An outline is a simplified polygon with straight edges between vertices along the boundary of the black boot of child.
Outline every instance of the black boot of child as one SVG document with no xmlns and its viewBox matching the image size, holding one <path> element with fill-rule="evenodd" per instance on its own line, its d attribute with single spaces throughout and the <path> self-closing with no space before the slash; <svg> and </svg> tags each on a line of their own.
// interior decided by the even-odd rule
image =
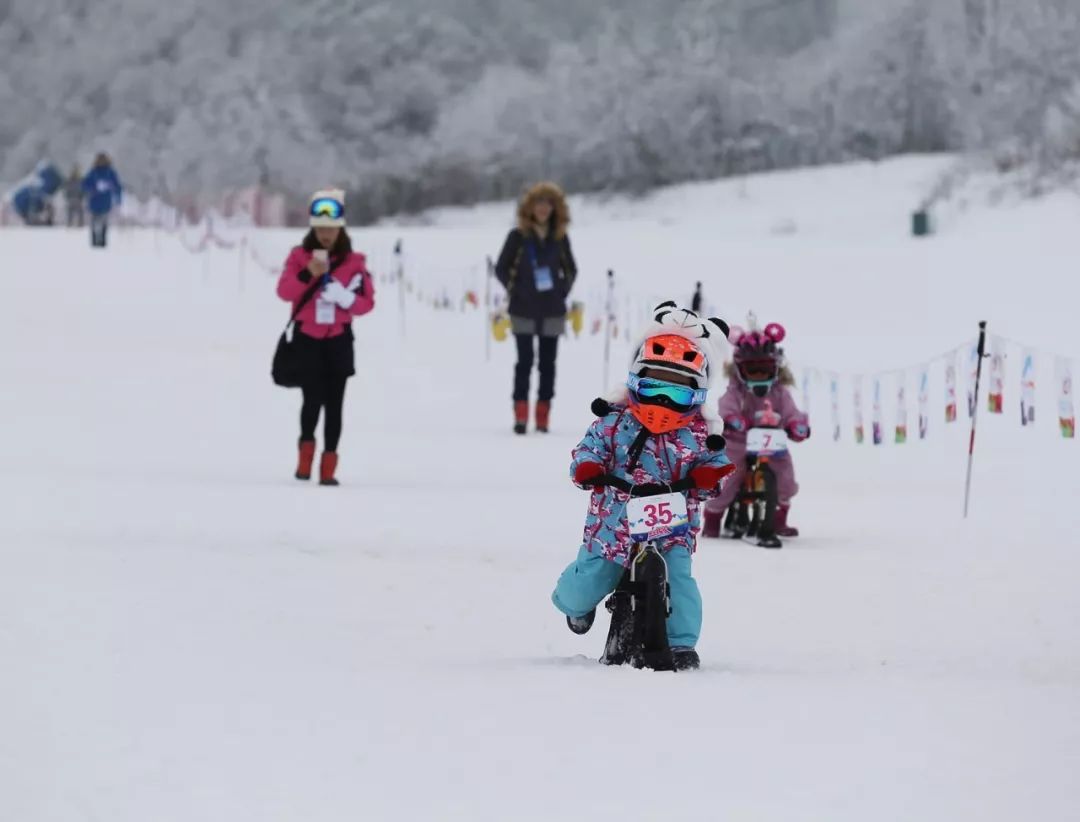
<svg viewBox="0 0 1080 822">
<path fill-rule="evenodd" d="M 587 633 L 591 628 L 595 619 L 596 613 L 595 608 L 582 617 L 577 618 L 566 616 L 567 625 L 573 633 L 580 635 Z"/>
<path fill-rule="evenodd" d="M 671 650 L 675 671 L 692 670 L 697 670 L 700 666 L 700 659 L 695 649 L 687 647 L 673 647 Z"/>
</svg>

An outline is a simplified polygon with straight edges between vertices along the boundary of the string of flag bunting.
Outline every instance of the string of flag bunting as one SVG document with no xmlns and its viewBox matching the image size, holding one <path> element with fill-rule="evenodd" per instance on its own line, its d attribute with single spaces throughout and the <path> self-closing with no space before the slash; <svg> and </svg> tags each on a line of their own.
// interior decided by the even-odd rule
<svg viewBox="0 0 1080 822">
<path fill-rule="evenodd" d="M 831 437 L 836 442 L 843 438 L 842 413 L 842 385 L 847 381 L 851 386 L 853 437 L 857 444 L 869 442 L 879 446 L 889 440 L 898 445 L 906 444 L 911 437 L 926 440 L 933 427 L 931 370 L 939 367 L 942 377 L 941 418 L 946 425 L 959 421 L 960 377 L 964 376 L 967 418 L 974 418 L 976 411 L 976 383 L 980 359 L 977 341 L 969 341 L 915 365 L 873 373 L 845 375 L 836 371 L 809 366 L 799 369 L 803 407 L 811 408 L 814 386 L 825 384 L 828 390 Z M 1052 383 L 1056 397 L 1056 423 L 1063 438 L 1073 440 L 1077 434 L 1073 393 L 1074 362 L 1069 356 L 1045 351 L 1000 335 L 989 334 L 985 356 L 987 368 L 986 410 L 993 415 L 1004 415 L 1007 410 L 1009 346 L 1019 353 L 1016 394 L 1019 423 L 1026 428 L 1036 424 L 1036 394 L 1040 361 L 1053 361 Z M 890 396 L 894 399 L 893 430 L 887 433 L 884 421 L 884 410 Z M 909 431 L 909 391 L 914 388 L 917 429 Z M 867 437 L 865 403 L 869 388 L 869 433 Z"/>
</svg>

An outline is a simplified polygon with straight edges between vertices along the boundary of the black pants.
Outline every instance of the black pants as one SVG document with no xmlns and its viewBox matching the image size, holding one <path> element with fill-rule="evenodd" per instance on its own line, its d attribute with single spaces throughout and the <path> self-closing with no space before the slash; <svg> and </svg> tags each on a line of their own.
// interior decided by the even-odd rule
<svg viewBox="0 0 1080 822">
<path fill-rule="evenodd" d="M 303 402 L 301 413 L 301 441 L 310 441 L 315 439 L 315 433 L 321 411 L 325 408 L 324 431 L 324 451 L 336 452 L 342 431 L 343 406 L 347 377 L 341 376 L 324 376 L 308 381 L 302 386 Z"/>
<path fill-rule="evenodd" d="M 300 418 L 301 426 L 301 441 L 313 441 L 320 414 L 325 410 L 324 425 L 324 451 L 336 452 L 342 431 L 343 406 L 347 379 L 355 373 L 354 360 L 353 337 L 350 328 L 345 334 L 329 339 L 316 339 L 309 337 L 298 327 L 296 341 L 299 345 L 304 364 L 304 378 L 302 382 L 303 402 Z"/>
<path fill-rule="evenodd" d="M 108 217 L 105 213 L 100 215 L 94 214 L 91 219 L 91 238 L 93 247 L 106 247 L 107 241 Z"/>
<path fill-rule="evenodd" d="M 527 401 L 529 397 L 530 381 L 534 360 L 534 337 L 539 335 L 525 334 L 516 334 L 515 338 L 517 346 L 518 359 L 515 368 L 514 390 L 513 397 L 514 401 Z M 550 401 L 554 395 L 557 353 L 559 336 L 539 336 L 539 384 L 538 401 Z"/>
</svg>

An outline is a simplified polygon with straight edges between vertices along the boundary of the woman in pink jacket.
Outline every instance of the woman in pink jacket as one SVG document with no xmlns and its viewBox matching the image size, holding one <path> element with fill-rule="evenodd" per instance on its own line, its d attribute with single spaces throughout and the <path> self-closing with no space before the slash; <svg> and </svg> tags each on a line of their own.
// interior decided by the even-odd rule
<svg viewBox="0 0 1080 822">
<path fill-rule="evenodd" d="M 324 411 L 324 450 L 320 463 L 319 477 L 321 485 L 336 485 L 337 450 L 342 428 L 343 403 L 347 379 L 355 374 L 352 319 L 370 312 L 374 306 L 374 285 L 363 255 L 353 252 L 350 238 L 345 228 L 345 193 L 340 190 L 317 191 L 310 202 L 310 230 L 301 244 L 290 252 L 277 285 L 278 296 L 296 308 L 312 290 L 297 318 L 293 339 L 299 351 L 304 373 L 298 463 L 295 475 L 297 479 L 310 480 L 316 447 L 315 434 L 320 414 Z"/>
</svg>

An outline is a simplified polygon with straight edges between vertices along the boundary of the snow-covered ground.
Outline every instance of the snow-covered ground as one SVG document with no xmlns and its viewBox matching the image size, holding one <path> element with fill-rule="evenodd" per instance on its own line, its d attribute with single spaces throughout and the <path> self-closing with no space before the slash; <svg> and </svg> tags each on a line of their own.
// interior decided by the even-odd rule
<svg viewBox="0 0 1080 822">
<path fill-rule="evenodd" d="M 564 342 L 553 434 L 515 439 L 509 432 L 510 346 L 484 357 L 484 321 L 478 313 L 435 312 L 411 300 L 403 339 L 394 289 L 383 284 L 376 313 L 356 323 L 360 376 L 350 384 L 338 490 L 292 481 L 298 396 L 270 384 L 269 357 L 286 312 L 268 276 L 237 273 L 235 258 L 217 251 L 206 264 L 150 231 L 118 234 L 108 252 L 92 252 L 82 233 L 9 231 L 0 234 L 7 316 L 0 326 L 0 661 L 0 819 L 20 822 L 282 820 L 1073 820 L 1080 801 L 1080 573 L 1077 444 L 1057 438 L 1048 361 L 1041 372 L 1038 427 L 1023 431 L 1014 414 L 981 418 L 972 519 L 960 520 L 966 439 L 964 423 L 945 428 L 935 387 L 931 438 L 903 446 L 855 447 L 845 398 L 843 443 L 828 440 L 823 391 L 814 400 L 818 435 L 796 453 L 802 489 L 793 516 L 807 536 L 774 553 L 731 542 L 703 544 L 695 568 L 706 601 L 700 673 L 667 675 L 597 666 L 606 618 L 584 639 L 571 635 L 547 599 L 557 575 L 576 550 L 586 499 L 566 481 L 567 454 L 589 421 L 588 401 L 602 390 L 599 337 Z M 920 243 L 906 237 L 908 213 L 938 169 L 937 160 L 912 160 L 675 189 L 642 202 L 580 203 L 574 236 L 586 299 L 612 266 L 632 299 L 687 293 L 698 278 L 721 315 L 738 320 L 748 308 L 788 324 L 792 356 L 846 372 L 910 364 L 970 337 L 979 318 L 1009 337 L 1079 356 L 1076 201 L 1063 198 L 945 218 L 941 237 Z M 402 236 L 415 279 L 461 287 L 478 281 L 478 262 L 499 250 L 509 208 L 435 214 L 431 226 L 381 226 L 355 235 L 381 266 Z M 297 235 L 267 232 L 254 238 L 265 257 L 280 256 Z M 1012 362 L 1006 403 L 1017 403 Z"/>
</svg>

